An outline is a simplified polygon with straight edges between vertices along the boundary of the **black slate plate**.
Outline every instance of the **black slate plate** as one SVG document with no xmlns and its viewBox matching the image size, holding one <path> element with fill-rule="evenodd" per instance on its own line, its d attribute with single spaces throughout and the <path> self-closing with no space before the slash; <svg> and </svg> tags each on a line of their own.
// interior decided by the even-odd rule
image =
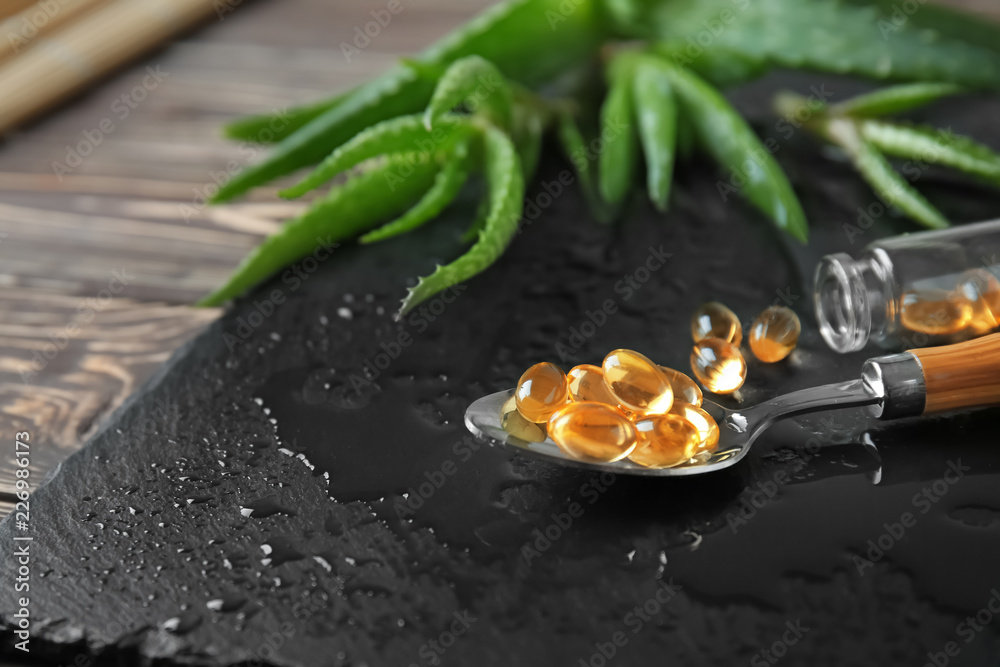
<svg viewBox="0 0 1000 667">
<path fill-rule="evenodd" d="M 1000 654 L 994 614 L 1000 546 L 1000 467 L 995 410 L 886 427 L 855 412 L 816 416 L 773 429 L 740 466 L 701 479 L 612 479 L 532 461 L 477 444 L 462 428 L 463 409 L 475 397 L 513 385 L 520 372 L 534 361 L 595 362 L 614 347 L 633 347 L 669 366 L 687 369 L 689 315 L 705 299 L 722 299 L 748 320 L 767 305 L 788 301 L 804 318 L 802 346 L 788 362 L 769 367 L 753 363 L 742 398 L 752 403 L 780 391 L 854 377 L 866 355 L 835 356 L 817 338 L 809 304 L 812 266 L 826 251 L 858 251 L 867 241 L 910 227 L 883 215 L 857 239 L 844 231 L 875 198 L 844 166 L 814 157 L 816 148 L 797 134 L 781 141 L 779 157 L 793 177 L 812 221 L 813 244 L 795 248 L 741 202 L 721 199 L 713 168 L 699 163 L 681 172 L 672 211 L 663 219 L 639 203 L 622 226 L 608 229 L 589 222 L 574 188 L 557 195 L 536 187 L 531 200 L 544 211 L 490 272 L 429 303 L 402 324 L 391 320 L 406 280 L 453 256 L 471 202 L 425 232 L 361 251 L 345 245 L 321 266 L 306 262 L 250 296 L 185 349 L 31 500 L 30 587 L 31 655 L 67 664 L 80 660 L 158 661 L 183 664 L 426 665 L 775 664 L 922 664 L 947 658 L 950 664 L 992 664 Z M 997 196 L 929 170 L 918 185 L 959 221 L 987 218 L 1000 204 Z M 984 102 L 947 109 L 950 124 L 979 135 L 998 107 Z M 15 656 L 17 593 L 7 584 L 0 593 L 6 654 Z M 0 573 L 5 584 L 17 576 L 11 519 L 0 525 Z M 553 190 L 563 166 L 552 159 L 542 178 Z M 745 91 L 750 104 L 774 91 L 766 84 Z M 662 253 L 670 254 L 658 270 L 639 270 Z"/>
</svg>

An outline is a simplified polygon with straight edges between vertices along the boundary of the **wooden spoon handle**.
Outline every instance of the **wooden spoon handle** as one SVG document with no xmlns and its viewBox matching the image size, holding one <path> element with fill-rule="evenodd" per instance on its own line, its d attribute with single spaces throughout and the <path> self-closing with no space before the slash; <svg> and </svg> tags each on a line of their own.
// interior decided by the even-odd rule
<svg viewBox="0 0 1000 667">
<path fill-rule="evenodd" d="M 946 346 L 918 349 L 909 351 L 919 360 L 923 370 L 926 392 L 924 415 L 969 408 L 1000 405 L 1000 332 L 962 343 Z"/>
</svg>

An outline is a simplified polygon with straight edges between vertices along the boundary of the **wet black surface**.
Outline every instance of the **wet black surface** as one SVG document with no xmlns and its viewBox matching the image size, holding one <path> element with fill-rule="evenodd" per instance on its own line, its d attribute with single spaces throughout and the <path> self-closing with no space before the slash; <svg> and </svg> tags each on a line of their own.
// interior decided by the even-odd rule
<svg viewBox="0 0 1000 667">
<path fill-rule="evenodd" d="M 279 279 L 250 297 L 183 351 L 31 500 L 31 654 L 64 664 L 96 654 L 129 662 L 140 658 L 181 664 L 386 665 L 774 664 L 926 664 L 931 653 L 953 665 L 994 664 L 1000 652 L 996 561 L 1000 553 L 1000 467 L 996 411 L 886 426 L 853 412 L 818 415 L 774 428 L 740 466 L 703 478 L 613 479 L 529 460 L 476 443 L 461 426 L 464 407 L 480 395 L 511 386 L 524 368 L 537 361 L 594 362 L 614 347 L 634 347 L 666 365 L 687 369 L 689 315 L 705 299 L 723 300 L 747 321 L 767 305 L 788 301 L 804 319 L 803 343 L 788 361 L 768 368 L 753 362 L 741 398 L 749 403 L 793 388 L 853 378 L 866 355 L 834 356 L 818 340 L 809 303 L 812 266 L 826 251 L 857 251 L 869 240 L 910 227 L 885 216 L 852 243 L 844 227 L 875 199 L 846 166 L 817 158 L 814 144 L 779 133 L 778 157 L 791 173 L 812 221 L 813 242 L 796 248 L 741 202 L 721 200 L 712 167 L 698 163 L 682 170 L 670 215 L 660 218 L 639 202 L 623 226 L 605 229 L 588 221 L 575 190 L 538 204 L 545 209 L 496 267 L 399 324 L 392 321 L 404 281 L 455 255 L 455 238 L 472 206 L 459 207 L 427 232 L 359 251 L 347 246 L 298 285 Z M 1000 197 L 930 171 L 918 185 L 958 221 L 985 219 L 1000 208 Z M 983 127 L 999 108 L 982 102 L 945 109 L 953 128 L 989 138 Z M 0 524 L 0 579 L 14 581 L 13 525 Z M 6 653 L 14 655 L 11 627 L 19 595 L 6 585 L 0 592 Z M 603 326 L 585 326 L 606 301 L 616 307 Z M 670 253 L 658 270 L 636 273 L 651 255 Z M 744 92 L 750 107 L 773 90 L 757 87 Z M 265 301 L 275 289 L 288 299 L 271 313 Z M 556 181 L 561 165 L 551 161 L 543 180 Z"/>
</svg>

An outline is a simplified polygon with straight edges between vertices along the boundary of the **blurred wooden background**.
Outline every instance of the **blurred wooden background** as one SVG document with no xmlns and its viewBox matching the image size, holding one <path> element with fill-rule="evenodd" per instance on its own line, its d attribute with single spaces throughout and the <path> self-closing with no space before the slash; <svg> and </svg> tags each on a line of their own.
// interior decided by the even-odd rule
<svg viewBox="0 0 1000 667">
<path fill-rule="evenodd" d="M 253 161 L 252 148 L 221 139 L 219 126 L 239 115 L 276 111 L 287 105 L 313 100 L 362 81 L 391 66 L 398 57 L 414 53 L 490 4 L 491 0 L 427 0 L 408 4 L 351 63 L 340 50 L 386 1 L 262 0 L 217 0 L 218 14 L 195 30 L 128 67 L 0 143 L 0 448 L 0 518 L 12 508 L 14 433 L 28 431 L 31 437 L 32 488 L 72 451 L 181 344 L 220 314 L 215 310 L 195 310 L 187 305 L 219 284 L 247 252 L 299 206 L 277 200 L 271 191 L 258 191 L 248 199 L 219 209 L 202 205 L 215 177 Z M 1000 17 L 997 0 L 963 0 L 951 4 Z"/>
</svg>

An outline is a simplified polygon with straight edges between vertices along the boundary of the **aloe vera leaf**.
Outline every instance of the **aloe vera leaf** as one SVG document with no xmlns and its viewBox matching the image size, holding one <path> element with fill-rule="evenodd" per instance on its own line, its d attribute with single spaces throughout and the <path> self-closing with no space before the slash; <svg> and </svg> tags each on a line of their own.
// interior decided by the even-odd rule
<svg viewBox="0 0 1000 667">
<path fill-rule="evenodd" d="M 403 316 L 418 304 L 444 289 L 466 280 L 488 268 L 503 252 L 515 236 L 523 209 L 524 184 L 522 168 L 515 146 L 504 132 L 492 126 L 486 126 L 483 132 L 484 162 L 489 201 L 489 211 L 485 224 L 473 246 L 459 258 L 444 266 L 438 266 L 432 274 L 419 280 L 416 286 L 409 289 L 398 315 Z"/>
<path fill-rule="evenodd" d="M 602 200 L 595 176 L 595 169 L 584 136 L 572 115 L 568 112 L 560 113 L 557 130 L 560 144 L 566 156 L 573 164 L 579 186 L 589 210 L 596 220 L 603 223 L 610 222 L 613 217 L 613 210 Z"/>
<path fill-rule="evenodd" d="M 988 180 L 1000 186 L 1000 155 L 988 147 L 963 136 L 931 127 L 896 124 L 870 120 L 861 122 L 861 136 L 882 152 L 898 157 L 945 165 Z"/>
<path fill-rule="evenodd" d="M 261 162 L 249 165 L 222 187 L 211 201 L 217 203 L 228 200 L 256 186 L 270 181 L 303 167 L 318 163 L 332 151 L 369 126 L 401 115 L 419 113 L 429 101 L 435 84 L 419 76 L 409 68 L 399 67 L 361 86 L 338 105 L 319 116 L 275 146 Z"/>
<path fill-rule="evenodd" d="M 477 206 L 476 212 L 473 217 L 473 220 L 465 231 L 461 234 L 461 242 L 468 243 L 477 239 L 487 220 L 490 209 L 488 196 L 484 196 L 479 199 Z"/>
<path fill-rule="evenodd" d="M 942 98 L 964 92 L 963 87 L 946 83 L 916 83 L 899 85 L 881 89 L 855 97 L 830 107 L 830 113 L 870 118 L 901 113 L 930 103 Z"/>
<path fill-rule="evenodd" d="M 603 11 L 605 0 L 507 0 L 493 6 L 422 52 L 418 59 L 424 62 L 450 63 L 462 57 L 476 55 L 494 63 L 507 78 L 528 85 L 534 85 L 548 81 L 585 61 L 595 53 L 609 34 Z"/>
<path fill-rule="evenodd" d="M 478 55 L 492 62 L 508 77 L 526 84 L 542 82 L 577 66 L 595 53 L 606 33 L 606 23 L 600 19 L 599 0 L 576 0 L 567 7 L 566 0 L 509 0 L 494 6 L 430 47 L 417 57 L 421 63 L 446 64 L 465 56 Z M 283 140 L 262 161 L 248 166 L 221 188 L 211 202 L 217 203 L 229 200 L 252 188 L 318 162 L 339 146 L 366 127 L 397 116 L 416 113 L 425 109 L 433 94 L 434 82 L 411 67 L 400 65 L 353 91 L 341 103 L 325 112 Z"/>
<path fill-rule="evenodd" d="M 877 24 L 882 34 L 890 36 L 899 29 L 905 27 L 929 30 L 936 34 L 1000 53 L 1000 25 L 979 14 L 969 13 L 934 4 L 923 2 L 913 11 L 906 11 L 913 6 L 898 0 L 845 0 L 850 4 L 876 7 L 881 11 Z"/>
<path fill-rule="evenodd" d="M 599 190 L 604 201 L 614 206 L 622 203 L 632 188 L 638 155 L 638 140 L 634 125 L 634 110 L 632 90 L 632 69 L 623 67 L 621 71 L 612 73 L 609 91 L 600 111 L 601 134 L 606 144 L 598 157 L 599 168 L 598 177 Z"/>
<path fill-rule="evenodd" d="M 651 200 L 658 210 L 665 211 L 667 207 L 676 153 L 677 121 L 677 104 L 667 75 L 656 60 L 646 58 L 636 66 L 632 89 L 639 135 L 647 165 L 647 189 Z"/>
<path fill-rule="evenodd" d="M 517 150 L 520 157 L 526 183 L 533 179 L 541 157 L 544 136 L 545 124 L 541 114 L 530 109 L 519 108 L 515 109 L 514 134 L 514 139 Z"/>
<path fill-rule="evenodd" d="M 624 18 L 617 22 L 628 37 L 675 41 L 694 45 L 692 54 L 699 50 L 728 49 L 770 65 L 862 76 L 883 80 L 910 81 L 945 81 L 973 88 L 1000 88 L 1000 53 L 907 24 L 888 34 L 879 25 L 881 14 L 877 8 L 846 5 L 828 0 L 704 0 L 619 0 L 610 4 L 611 10 Z M 617 4 L 627 6 L 629 11 L 615 10 Z"/>
<path fill-rule="evenodd" d="M 467 144 L 459 144 L 445 166 L 438 174 L 433 185 L 415 206 L 395 220 L 361 237 L 358 242 L 365 244 L 384 240 L 413 230 L 437 216 L 454 200 L 469 177 L 469 153 Z"/>
<path fill-rule="evenodd" d="M 653 44 L 653 50 L 677 66 L 688 67 L 708 82 L 718 87 L 725 87 L 742 83 L 758 78 L 770 69 L 767 63 L 760 57 L 753 57 L 734 50 L 714 45 L 709 49 L 693 49 L 690 43 L 670 40 Z"/>
<path fill-rule="evenodd" d="M 245 258 L 223 286 L 199 302 L 200 306 L 218 306 L 274 275 L 284 267 L 310 254 L 321 245 L 335 244 L 352 238 L 383 220 L 404 211 L 418 201 L 431 185 L 439 167 L 427 154 L 414 153 L 390 156 L 379 166 L 363 173 L 335 188 L 325 197 L 316 201 L 300 216 L 288 222 L 275 234 L 267 238 Z"/>
<path fill-rule="evenodd" d="M 424 124 L 428 130 L 432 129 L 437 120 L 461 104 L 474 105 L 483 110 L 486 117 L 500 127 L 505 129 L 510 127 L 513 113 L 513 98 L 510 88 L 497 68 L 490 62 L 478 56 L 469 56 L 453 62 L 439 81 L 429 105 L 424 115 Z"/>
<path fill-rule="evenodd" d="M 739 189 L 753 204 L 771 218 L 778 228 L 786 231 L 804 243 L 808 236 L 808 227 L 805 215 L 790 183 L 773 156 L 747 123 L 720 93 L 688 70 L 667 65 L 666 69 L 682 107 L 682 112 L 694 127 L 700 145 L 733 174 L 741 174 L 746 180 Z"/>
<path fill-rule="evenodd" d="M 425 127 L 419 114 L 391 119 L 368 128 L 335 150 L 319 165 L 297 184 L 281 191 L 279 195 L 284 198 L 296 198 L 322 185 L 346 170 L 374 157 L 392 153 L 421 152 L 432 153 L 447 149 L 448 144 L 460 127 L 455 122 L 435 133 Z"/>
<path fill-rule="evenodd" d="M 832 119 L 823 125 L 822 132 L 831 141 L 844 149 L 861 175 L 873 188 L 880 198 L 928 228 L 939 229 L 950 226 L 947 219 L 898 173 L 893 168 L 877 147 L 863 136 L 854 122 L 846 119 Z"/>
<path fill-rule="evenodd" d="M 281 110 L 276 110 L 271 113 L 245 116 L 224 126 L 223 132 L 226 138 L 264 144 L 281 141 L 319 116 L 342 103 L 353 91 L 347 92 L 309 104 Z"/>
</svg>

